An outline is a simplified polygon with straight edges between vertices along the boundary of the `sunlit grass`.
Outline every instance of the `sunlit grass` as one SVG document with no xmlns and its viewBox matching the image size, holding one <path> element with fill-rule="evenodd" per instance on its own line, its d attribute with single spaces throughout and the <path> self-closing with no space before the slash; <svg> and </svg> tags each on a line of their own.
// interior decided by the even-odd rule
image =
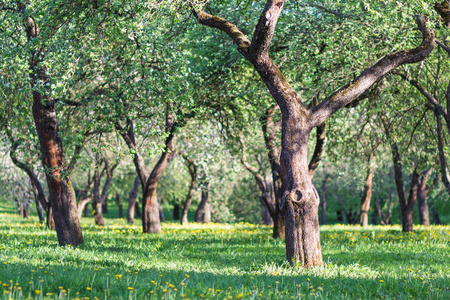
<svg viewBox="0 0 450 300">
<path fill-rule="evenodd" d="M 415 233 L 402 233 L 399 226 L 374 226 L 364 230 L 357 226 L 322 226 L 321 234 L 325 267 L 308 270 L 290 267 L 285 261 L 284 241 L 271 239 L 271 228 L 261 225 L 241 224 L 190 224 L 184 227 L 174 223 L 163 223 L 162 233 L 157 235 L 143 234 L 140 226 L 128 226 L 124 220 L 107 220 L 107 226 L 100 228 L 94 226 L 92 220 L 84 219 L 83 228 L 85 243 L 77 248 L 58 246 L 55 233 L 47 230 L 34 219 L 24 220 L 15 215 L 3 213 L 0 218 L 0 297 L 18 299 L 72 299 L 76 298 L 85 299 L 187 299 L 316 299 L 450 299 L 450 226 L 416 227 Z"/>
</svg>

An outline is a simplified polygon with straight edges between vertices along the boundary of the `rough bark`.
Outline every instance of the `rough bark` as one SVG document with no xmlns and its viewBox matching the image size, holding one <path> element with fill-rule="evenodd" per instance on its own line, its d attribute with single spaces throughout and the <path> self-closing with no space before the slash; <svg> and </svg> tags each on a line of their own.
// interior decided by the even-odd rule
<svg viewBox="0 0 450 300">
<path fill-rule="evenodd" d="M 238 29 L 236 25 L 220 17 L 211 15 L 201 10 L 192 10 L 200 24 L 218 29 L 226 33 L 236 44 L 240 53 L 252 64 L 280 108 L 282 116 L 282 148 L 280 162 L 283 176 L 284 188 L 283 195 L 279 205 L 284 214 L 285 224 L 286 256 L 289 263 L 300 263 L 307 268 L 322 264 L 318 217 L 319 196 L 311 181 L 307 159 L 307 146 L 310 130 L 322 124 L 334 113 L 351 102 L 363 93 L 390 71 L 400 65 L 422 61 L 431 51 L 435 46 L 434 32 L 427 28 L 425 19 L 417 16 L 417 23 L 423 35 L 422 44 L 417 48 L 388 54 L 374 65 L 366 70 L 349 84 L 340 89 L 311 109 L 305 107 L 299 94 L 295 92 L 277 66 L 275 66 L 269 56 L 269 50 L 276 24 L 284 4 L 284 0 L 268 0 L 261 14 L 253 34 L 251 41 Z"/>
<path fill-rule="evenodd" d="M 188 193 L 186 197 L 186 199 L 183 205 L 183 208 L 181 216 L 181 224 L 185 226 L 188 222 L 188 214 L 189 208 L 193 200 L 195 189 L 197 185 L 197 171 L 198 169 L 194 162 L 185 155 L 183 157 L 186 163 L 191 179 L 191 180 Z"/>
<path fill-rule="evenodd" d="M 364 192 L 361 200 L 360 215 L 360 224 L 363 228 L 368 226 L 368 212 L 369 212 L 372 193 L 372 181 L 374 172 L 372 164 L 373 158 L 373 153 L 369 153 L 368 163 L 368 167 L 366 176 L 365 181 Z"/>
<path fill-rule="evenodd" d="M 139 184 L 139 178 L 137 175 L 136 178 L 134 181 L 133 186 L 129 193 L 129 197 L 127 215 L 127 221 L 129 224 L 133 224 L 134 222 L 135 211 L 136 205 L 136 201 L 138 192 Z"/>
</svg>

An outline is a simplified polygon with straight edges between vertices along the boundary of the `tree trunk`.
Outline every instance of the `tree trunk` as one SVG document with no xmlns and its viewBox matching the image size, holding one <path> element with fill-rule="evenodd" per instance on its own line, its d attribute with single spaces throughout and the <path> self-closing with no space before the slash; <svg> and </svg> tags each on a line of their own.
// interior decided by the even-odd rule
<svg viewBox="0 0 450 300">
<path fill-rule="evenodd" d="M 273 238 L 279 238 L 284 239 L 285 235 L 284 218 L 279 206 L 283 191 L 283 181 L 281 171 L 279 150 L 277 144 L 277 135 L 281 125 L 281 120 L 275 122 L 274 117 L 276 112 L 279 108 L 278 105 L 273 105 L 265 111 L 265 115 L 261 118 L 262 128 L 264 138 L 272 173 L 273 194 L 275 200 L 275 204 L 273 208 L 266 204 L 269 209 L 274 225 L 272 234 Z"/>
<path fill-rule="evenodd" d="M 373 153 L 370 153 L 368 160 L 368 168 L 366 177 L 365 182 L 364 192 L 361 200 L 360 217 L 360 224 L 363 228 L 368 226 L 368 212 L 369 212 L 372 193 L 372 184 L 373 174 L 374 172 L 372 164 L 373 158 Z"/>
<path fill-rule="evenodd" d="M 165 217 L 164 212 L 162 207 L 163 206 L 158 203 L 159 216 L 160 222 L 165 222 Z"/>
<path fill-rule="evenodd" d="M 196 223 L 200 223 L 202 220 L 202 218 L 204 211 L 208 198 L 208 187 L 209 183 L 208 181 L 204 181 L 202 185 L 201 200 L 196 211 L 195 215 L 194 220 Z"/>
<path fill-rule="evenodd" d="M 129 197 L 127 215 L 127 221 L 129 224 L 133 224 L 134 222 L 135 210 L 137 202 L 136 201 L 138 192 L 139 184 L 139 178 L 137 175 L 134 181 L 133 186 L 129 193 Z"/>
<path fill-rule="evenodd" d="M 417 62 L 425 59 L 435 46 L 435 40 L 434 31 L 426 26 L 427 19 L 416 16 L 417 24 L 422 33 L 423 38 L 421 46 L 411 49 L 390 53 L 381 59 L 373 66 L 365 70 L 351 82 L 338 90 L 310 110 L 299 95 L 291 86 L 278 67 L 274 65 L 269 55 L 269 51 L 277 22 L 283 8 L 284 0 L 268 0 L 262 11 L 251 40 L 234 24 L 220 17 L 211 15 L 202 10 L 195 9 L 191 10 L 200 24 L 221 30 L 227 34 L 237 46 L 240 53 L 252 64 L 281 110 L 282 116 L 282 149 L 280 161 L 283 177 L 284 189 L 280 204 L 284 214 L 285 224 L 286 255 L 289 263 L 301 263 L 305 268 L 322 265 L 322 258 L 320 242 L 318 214 L 319 196 L 311 181 L 307 159 L 307 146 L 310 130 L 323 124 L 332 114 L 353 101 L 389 72 L 400 65 Z"/>
<path fill-rule="evenodd" d="M 191 160 L 185 155 L 183 156 L 186 162 L 191 179 L 189 190 L 184 203 L 182 212 L 181 217 L 181 224 L 185 226 L 188 222 L 188 214 L 189 208 L 193 200 L 195 189 L 197 185 L 197 173 L 198 169 L 194 162 Z"/>
<path fill-rule="evenodd" d="M 123 209 L 122 200 L 119 194 L 116 194 L 116 203 L 118 207 L 119 211 L 118 210 L 119 215 L 119 219 L 120 217 L 121 219 L 124 217 L 123 213 Z"/>
<path fill-rule="evenodd" d="M 273 226 L 274 223 L 269 210 L 267 206 L 264 202 L 265 201 L 261 199 L 262 208 L 262 216 L 263 224 L 266 225 Z"/>
<path fill-rule="evenodd" d="M 427 181 L 433 170 L 431 167 L 430 169 L 426 171 L 423 177 L 421 178 L 419 186 L 418 194 L 417 194 L 420 224 L 426 226 L 430 226 L 429 209 L 428 210 L 427 197 L 428 195 L 430 190 L 427 186 Z"/>
<path fill-rule="evenodd" d="M 211 211 L 210 204 L 207 202 L 205 205 L 204 213 L 203 218 L 203 223 L 207 224 L 211 222 Z"/>
<path fill-rule="evenodd" d="M 156 190 L 158 185 L 158 181 L 169 164 L 174 154 L 174 134 L 176 127 L 176 125 L 171 114 L 167 114 L 166 119 L 166 131 L 168 135 L 165 141 L 165 149 L 150 175 L 149 175 L 142 157 L 137 151 L 132 121 L 127 118 L 127 125 L 128 129 L 127 133 L 117 122 L 115 125 L 124 139 L 130 149 L 135 149 L 134 160 L 135 167 L 140 180 L 143 192 L 142 205 L 142 217 L 143 233 L 159 233 L 161 230 L 160 223 L 159 204 L 157 200 Z"/>
<path fill-rule="evenodd" d="M 173 212 L 172 217 L 174 221 L 176 221 L 180 220 L 180 207 L 178 203 L 175 203 L 173 208 Z M 178 202 L 178 199 L 177 200 Z"/>
<path fill-rule="evenodd" d="M 37 188 L 31 180 L 32 189 L 35 197 L 35 203 L 39 220 L 39 221 L 42 225 L 45 221 L 45 218 L 43 206 L 42 205 L 38 198 L 38 192 Z"/>
<path fill-rule="evenodd" d="M 89 206 L 85 205 L 83 212 L 83 216 L 87 218 L 88 216 L 89 218 Z"/>
<path fill-rule="evenodd" d="M 108 212 L 108 197 L 105 197 L 105 199 L 102 205 L 102 210 L 104 214 L 107 214 Z"/>
<path fill-rule="evenodd" d="M 136 199 L 135 206 L 135 210 L 136 216 L 137 218 L 141 218 L 142 214 L 141 208 L 139 207 L 139 203 Z"/>
<path fill-rule="evenodd" d="M 97 151 L 95 162 L 96 160 L 96 165 L 93 178 L 94 183 L 93 192 L 93 199 L 92 204 L 93 214 L 95 222 L 95 224 L 100 226 L 104 226 L 104 221 L 102 211 L 102 206 L 100 202 L 100 196 L 99 192 L 100 186 L 99 165 L 100 163 L 99 158 L 99 154 Z"/>
<path fill-rule="evenodd" d="M 431 206 L 431 210 L 433 217 L 433 223 L 436 225 L 442 224 L 441 223 L 438 212 L 437 211 L 434 207 L 435 206 Z"/>
<path fill-rule="evenodd" d="M 33 103 L 32 108 L 33 116 L 40 145 L 42 162 L 43 166 L 46 171 L 46 176 L 49 192 L 49 201 L 52 209 L 59 245 L 64 246 L 68 245 L 77 246 L 83 242 L 83 237 L 77 211 L 75 193 L 68 175 L 64 174 L 66 167 L 63 151 L 62 143 L 58 131 L 58 123 L 55 108 L 55 101 L 51 99 L 47 94 L 33 90 Z M 30 57 L 29 64 L 31 83 L 32 87 L 36 88 L 40 82 L 49 82 L 45 67 L 40 65 L 43 61 L 45 53 L 45 49 L 38 49 L 34 50 L 30 50 Z M 24 24 L 26 28 L 27 38 L 29 42 L 35 39 L 39 34 L 39 28 L 32 17 L 26 17 Z M 26 11 L 25 4 L 19 4 L 20 11 Z"/>
</svg>

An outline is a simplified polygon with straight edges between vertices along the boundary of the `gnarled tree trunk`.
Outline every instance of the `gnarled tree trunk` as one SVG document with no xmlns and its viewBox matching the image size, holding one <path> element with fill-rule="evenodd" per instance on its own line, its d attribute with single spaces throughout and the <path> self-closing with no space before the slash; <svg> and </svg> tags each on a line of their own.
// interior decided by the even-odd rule
<svg viewBox="0 0 450 300">
<path fill-rule="evenodd" d="M 285 218 L 285 229 L 286 251 L 287 260 L 292 263 L 300 263 L 307 268 L 322 264 L 318 217 L 319 196 L 311 181 L 307 159 L 307 146 L 309 135 L 312 129 L 323 124 L 331 115 L 357 98 L 390 71 L 403 64 L 418 62 L 427 57 L 435 45 L 434 32 L 426 26 L 426 20 L 417 16 L 417 23 L 423 35 L 422 44 L 417 48 L 388 54 L 374 65 L 363 72 L 357 78 L 328 97 L 314 107 L 310 108 L 303 103 L 301 95 L 294 91 L 278 67 L 274 65 L 269 55 L 269 50 L 277 22 L 284 5 L 284 0 L 267 0 L 254 31 L 251 41 L 242 33 L 236 25 L 220 17 L 211 15 L 201 10 L 194 9 L 193 12 L 200 24 L 219 29 L 226 33 L 238 47 L 238 51 L 252 64 L 281 110 L 282 118 L 282 147 L 280 161 L 284 185 L 283 195 L 280 202 L 280 206 Z"/>
<path fill-rule="evenodd" d="M 198 223 L 202 222 L 202 218 L 204 214 L 205 207 L 207 203 L 208 199 L 209 191 L 208 192 L 209 181 L 203 181 L 201 187 L 201 200 L 196 211 L 194 219 L 195 222 Z"/>
</svg>

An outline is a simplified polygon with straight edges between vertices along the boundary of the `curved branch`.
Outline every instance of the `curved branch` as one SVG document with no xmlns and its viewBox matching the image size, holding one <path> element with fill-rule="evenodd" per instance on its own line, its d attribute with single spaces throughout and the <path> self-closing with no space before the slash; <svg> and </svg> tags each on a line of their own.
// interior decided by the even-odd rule
<svg viewBox="0 0 450 300">
<path fill-rule="evenodd" d="M 193 9 L 192 11 L 198 22 L 203 25 L 214 28 L 216 28 L 224 32 L 231 37 L 234 43 L 238 46 L 238 50 L 245 56 L 248 52 L 248 47 L 249 49 L 251 43 L 245 35 L 240 31 L 236 25 L 220 17 L 208 14 L 202 10 L 198 10 Z"/>
<path fill-rule="evenodd" d="M 428 19 L 425 17 L 415 16 L 419 29 L 422 33 L 422 41 L 421 45 L 413 49 L 406 50 L 388 54 L 371 67 L 365 70 L 360 76 L 325 99 L 319 105 L 312 109 L 312 115 L 309 124 L 311 129 L 321 124 L 334 113 L 338 110 L 351 102 L 363 93 L 390 71 L 401 65 L 413 63 L 421 61 L 426 58 L 435 46 L 435 36 L 434 31 L 426 26 Z"/>
</svg>

